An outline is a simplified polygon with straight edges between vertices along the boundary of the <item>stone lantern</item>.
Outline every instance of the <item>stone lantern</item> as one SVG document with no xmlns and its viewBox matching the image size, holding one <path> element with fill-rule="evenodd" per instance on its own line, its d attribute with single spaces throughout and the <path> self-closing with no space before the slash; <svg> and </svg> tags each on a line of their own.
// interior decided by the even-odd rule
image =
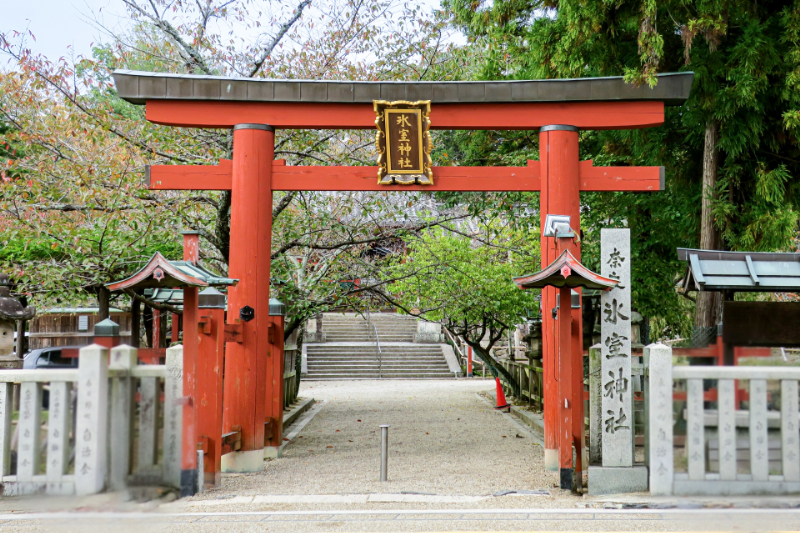
<svg viewBox="0 0 800 533">
<path fill-rule="evenodd" d="M 10 283 L 9 276 L 5 274 L 0 274 L 0 369 L 17 369 L 22 368 L 23 362 L 22 354 L 13 355 L 14 341 L 14 333 L 16 329 L 16 322 L 22 320 L 30 320 L 36 315 L 34 306 L 23 307 L 17 299 L 10 296 Z"/>
</svg>

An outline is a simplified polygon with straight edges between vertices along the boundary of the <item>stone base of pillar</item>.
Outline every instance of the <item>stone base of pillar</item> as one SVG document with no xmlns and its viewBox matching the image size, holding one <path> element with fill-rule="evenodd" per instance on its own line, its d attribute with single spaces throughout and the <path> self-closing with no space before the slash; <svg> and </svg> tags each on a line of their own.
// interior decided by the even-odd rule
<svg viewBox="0 0 800 533">
<path fill-rule="evenodd" d="M 221 472 L 204 472 L 204 484 L 211 486 L 218 486 L 221 481 Z"/>
<path fill-rule="evenodd" d="M 180 496 L 181 498 L 195 495 L 198 491 L 198 469 L 189 469 L 187 470 L 181 470 L 181 477 Z"/>
<path fill-rule="evenodd" d="M 644 492 L 648 490 L 648 470 L 646 466 L 641 465 L 630 467 L 614 467 L 590 466 L 588 470 L 588 485 L 589 495 L 600 495 L 639 492 Z"/>
<path fill-rule="evenodd" d="M 221 457 L 221 471 L 227 473 L 240 473 L 259 472 L 264 469 L 264 449 L 234 452 L 226 454 Z"/>
<path fill-rule="evenodd" d="M 560 468 L 560 488 L 564 490 L 574 490 L 573 481 L 573 468 Z"/>
<path fill-rule="evenodd" d="M 263 459 L 274 459 L 282 457 L 282 448 L 273 446 L 265 446 L 263 450 Z"/>
<path fill-rule="evenodd" d="M 544 449 L 544 465 L 546 470 L 551 471 L 559 471 L 558 449 Z"/>
</svg>

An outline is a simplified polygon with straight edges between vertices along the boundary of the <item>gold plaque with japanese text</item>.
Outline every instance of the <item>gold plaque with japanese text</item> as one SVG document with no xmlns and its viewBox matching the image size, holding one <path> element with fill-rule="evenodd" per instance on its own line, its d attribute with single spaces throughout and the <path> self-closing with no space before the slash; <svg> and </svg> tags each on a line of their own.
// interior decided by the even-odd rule
<svg viewBox="0 0 800 533">
<path fill-rule="evenodd" d="M 390 102 L 386 101 L 374 101 L 377 128 L 376 143 L 379 154 L 378 161 L 378 183 L 383 185 L 400 184 L 405 185 L 416 184 L 433 185 L 430 154 L 431 146 L 429 111 L 430 113 L 430 101 L 409 102 L 405 101 Z"/>
</svg>

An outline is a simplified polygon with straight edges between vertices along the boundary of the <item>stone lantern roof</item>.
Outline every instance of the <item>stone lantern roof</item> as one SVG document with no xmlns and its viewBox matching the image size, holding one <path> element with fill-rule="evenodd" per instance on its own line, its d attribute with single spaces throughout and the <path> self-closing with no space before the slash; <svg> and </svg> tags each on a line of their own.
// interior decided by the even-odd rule
<svg viewBox="0 0 800 533">
<path fill-rule="evenodd" d="M 0 320 L 12 321 L 25 320 L 30 320 L 35 316 L 36 311 L 34 306 L 23 307 L 18 299 L 11 297 L 10 292 L 10 280 L 8 274 L 0 274 Z"/>
</svg>

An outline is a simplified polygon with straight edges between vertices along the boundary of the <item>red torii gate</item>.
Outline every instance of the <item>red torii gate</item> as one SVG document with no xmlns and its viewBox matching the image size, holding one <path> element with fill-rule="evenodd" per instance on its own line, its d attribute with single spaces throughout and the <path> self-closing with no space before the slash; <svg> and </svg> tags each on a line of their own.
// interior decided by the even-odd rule
<svg viewBox="0 0 800 533">
<path fill-rule="evenodd" d="M 655 88 L 630 86 L 620 77 L 579 79 L 482 82 L 335 82 L 258 80 L 127 71 L 115 71 L 114 77 L 119 96 L 135 104 L 145 104 L 148 121 L 169 126 L 233 129 L 233 161 L 223 160 L 217 166 L 152 166 L 146 174 L 151 190 L 232 190 L 229 275 L 241 281 L 229 291 L 229 325 L 240 312 L 248 320 L 236 321 L 226 351 L 223 428 L 228 433 L 233 426 L 241 427 L 241 450 L 224 456 L 227 471 L 260 471 L 266 448 L 276 453 L 282 442 L 282 403 L 278 392 L 283 373 L 283 358 L 272 355 L 274 323 L 268 314 L 271 241 L 272 192 L 294 190 L 341 191 L 540 191 L 541 226 L 547 214 L 570 214 L 574 231 L 580 232 L 579 191 L 658 191 L 664 188 L 664 167 L 594 167 L 591 161 L 579 162 L 578 131 L 582 129 L 636 129 L 662 125 L 665 105 L 680 105 L 688 98 L 694 73 L 663 74 Z M 284 161 L 274 159 L 274 129 L 375 129 L 374 100 L 431 100 L 431 129 L 540 130 L 540 159 L 522 167 L 433 167 L 434 185 L 378 185 L 376 167 L 286 166 Z M 559 469 L 556 419 L 562 399 L 558 398 L 555 329 L 550 310 L 555 307 L 555 289 L 544 289 L 542 301 L 546 468 Z M 581 311 L 572 310 L 573 357 L 582 357 Z M 556 259 L 555 239 L 542 237 L 542 266 L 546 266 Z M 183 469 L 194 469 L 193 438 L 189 436 Z M 582 405 L 572 404 L 573 418 L 583 419 Z M 580 244 L 573 244 L 567 249 L 580 261 Z M 195 415 L 188 401 L 183 420 L 192 420 Z M 265 422 L 274 429 L 265 440 Z M 571 367 L 582 370 L 582 362 Z"/>
</svg>

